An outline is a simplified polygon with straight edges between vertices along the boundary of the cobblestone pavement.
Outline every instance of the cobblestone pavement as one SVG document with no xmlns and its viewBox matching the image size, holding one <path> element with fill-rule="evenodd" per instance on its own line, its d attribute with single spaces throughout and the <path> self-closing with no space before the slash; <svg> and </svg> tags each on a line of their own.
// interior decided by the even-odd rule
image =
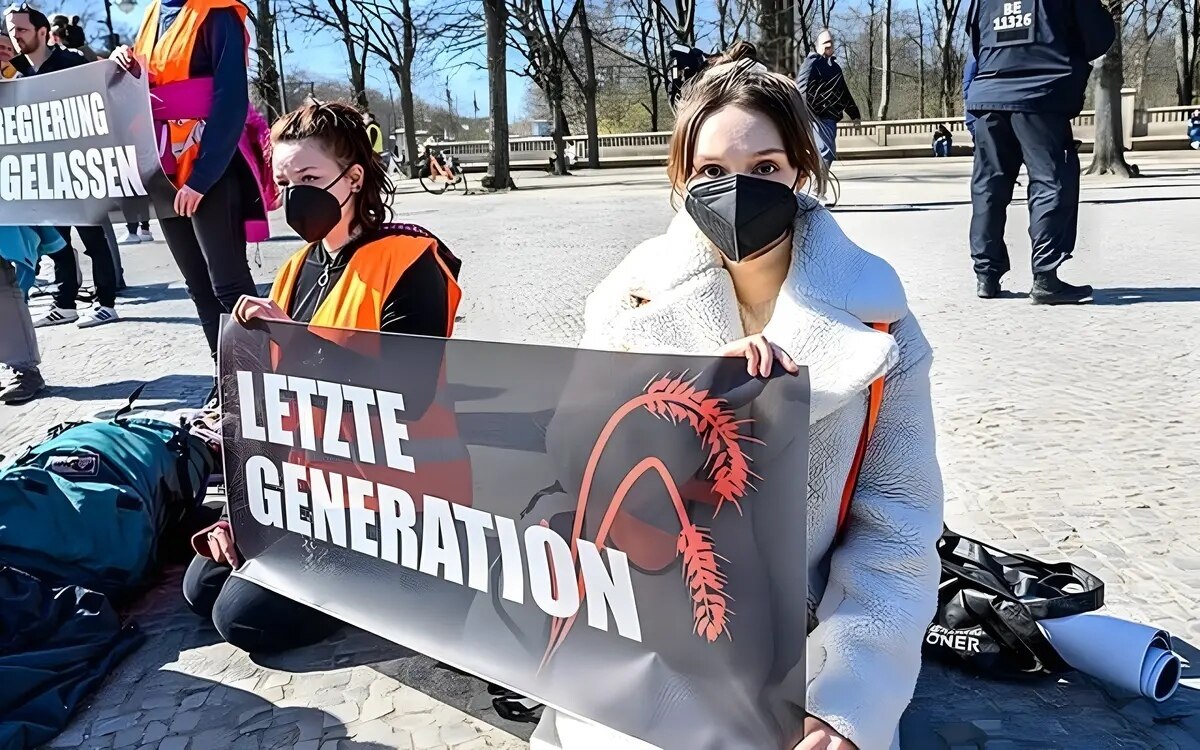
<svg viewBox="0 0 1200 750">
<path fill-rule="evenodd" d="M 837 214 L 852 237 L 896 265 L 937 352 L 933 386 L 952 528 L 1052 559 L 1066 556 L 1104 578 L 1111 612 L 1170 629 L 1192 664 L 1185 688 L 1163 707 L 1115 695 L 1081 678 L 1013 685 L 985 681 L 928 665 L 903 728 L 906 748 L 1200 748 L 1200 622 L 1195 613 L 1200 584 L 1200 505 L 1194 489 L 1199 472 L 1200 256 L 1197 252 L 1200 160 L 1183 154 L 1141 158 L 1146 180 L 1086 183 L 1078 254 L 1063 276 L 1097 286 L 1097 305 L 1075 309 L 1040 309 L 1019 298 L 1030 281 L 1024 205 L 1013 206 L 1009 235 L 1016 269 L 1006 281 L 1009 299 L 976 301 L 966 247 L 968 162 L 950 160 L 838 165 L 845 205 Z M 228 647 L 183 609 L 176 571 L 144 604 L 139 616 L 150 641 L 124 664 L 52 747 L 177 749 L 382 748 L 470 750 L 524 746 L 529 728 L 500 720 L 478 681 L 434 668 L 429 661 L 356 631 L 269 664 L 255 662 Z M 632 245 L 663 228 L 672 214 L 661 172 L 629 170 L 561 178 L 521 175 L 521 191 L 503 196 L 426 196 L 405 185 L 396 203 L 402 217 L 429 226 L 463 256 L 466 299 L 459 331 L 466 337 L 572 344 L 579 330 L 583 296 Z M 62 419 L 110 414 L 136 385 L 146 380 L 145 406 L 170 409 L 197 403 L 212 376 L 190 305 L 161 243 L 126 248 L 124 255 L 130 289 L 119 305 L 126 322 L 89 331 L 61 328 L 42 333 L 50 395 L 31 405 L 0 410 L 0 451 L 11 451 Z M 264 283 L 296 242 L 279 223 L 280 240 L 262 245 Z"/>
</svg>

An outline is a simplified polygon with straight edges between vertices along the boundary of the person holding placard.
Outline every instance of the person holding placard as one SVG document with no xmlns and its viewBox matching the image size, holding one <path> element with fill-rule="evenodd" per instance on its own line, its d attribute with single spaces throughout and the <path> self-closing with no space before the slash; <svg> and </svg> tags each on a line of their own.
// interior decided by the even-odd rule
<svg viewBox="0 0 1200 750">
<path fill-rule="evenodd" d="M 461 292 L 456 280 L 460 263 L 431 233 L 414 225 L 388 225 L 386 200 L 393 188 L 374 150 L 362 115 L 350 105 L 313 103 L 285 115 L 273 127 L 274 173 L 285 194 L 286 221 L 307 243 L 282 266 L 269 298 L 243 297 L 234 308 L 234 318 L 248 326 L 260 321 L 308 323 L 313 329 L 290 328 L 291 341 L 280 348 L 283 359 L 306 358 L 296 352 L 335 345 L 354 352 L 353 329 L 446 338 L 452 334 Z M 223 521 L 195 536 L 196 557 L 184 577 L 184 596 L 194 612 L 211 619 L 227 642 L 251 652 L 283 651 L 322 640 L 341 625 L 336 619 L 230 573 L 240 562 L 229 522 Z M 407 413 L 414 415 L 413 434 L 455 435 L 454 412 L 435 400 L 441 362 L 414 363 L 410 372 L 392 374 L 393 382 L 403 385 Z M 440 487 L 441 497 L 470 497 L 470 467 L 464 454 L 428 473 L 463 483 L 452 492 Z M 295 459 L 311 466 L 319 462 L 306 454 Z M 378 362 L 363 352 L 365 369 Z M 353 376 L 335 373 L 342 380 Z"/>
<path fill-rule="evenodd" d="M 821 187 L 825 173 L 811 115 L 796 84 L 755 62 L 753 48 L 741 42 L 682 90 L 667 168 L 675 197 L 684 204 L 665 235 L 647 241 L 629 254 L 587 300 L 582 348 L 727 356 L 743 358 L 748 372 L 758 377 L 790 377 L 805 365 L 811 392 L 808 477 L 796 477 L 794 502 L 808 505 L 807 558 L 795 561 L 808 575 L 807 630 L 807 671 L 773 698 L 808 714 L 797 749 L 881 750 L 898 742 L 898 723 L 913 694 L 920 667 L 923 636 L 935 610 L 940 567 L 936 544 L 942 530 L 943 489 L 936 453 L 929 375 L 932 351 L 909 307 L 896 271 L 849 240 L 829 212 L 804 193 Z M 567 750 L 646 748 L 646 743 L 547 708 L 535 738 Z M 786 451 L 756 471 L 785 471 L 795 463 Z M 617 685 L 619 677 L 593 673 L 587 679 Z"/>
</svg>

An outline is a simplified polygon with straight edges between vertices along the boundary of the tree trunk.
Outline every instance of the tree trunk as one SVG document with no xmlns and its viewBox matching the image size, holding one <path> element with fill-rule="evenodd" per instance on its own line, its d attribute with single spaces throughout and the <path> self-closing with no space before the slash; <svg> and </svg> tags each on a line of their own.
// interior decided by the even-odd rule
<svg viewBox="0 0 1200 750">
<path fill-rule="evenodd" d="M 252 83 L 257 98 L 265 108 L 268 122 L 272 122 L 285 112 L 280 83 L 279 65 L 276 59 L 276 18 L 272 0 L 257 0 L 257 9 L 255 26 L 257 67 L 258 71 Z"/>
<path fill-rule="evenodd" d="M 554 174 L 562 176 L 569 174 L 565 159 L 565 152 L 564 127 L 565 117 L 563 103 L 563 92 L 561 86 L 553 86 L 546 92 L 550 107 L 553 125 L 552 134 L 554 149 Z"/>
<path fill-rule="evenodd" d="M 1196 49 L 1192 42 L 1193 30 L 1198 20 L 1193 12 L 1189 21 L 1189 10 L 1187 0 L 1176 0 L 1179 18 L 1179 33 L 1175 42 L 1177 82 L 1177 105 L 1182 106 L 1191 105 L 1195 87 L 1195 63 L 1194 56 Z"/>
<path fill-rule="evenodd" d="M 892 0 L 885 0 L 882 30 L 883 38 L 882 61 L 882 76 L 881 91 L 878 115 L 878 120 L 887 120 L 892 84 L 892 16 L 893 4 Z"/>
<path fill-rule="evenodd" d="M 871 113 L 875 111 L 874 87 L 873 87 L 876 52 L 877 28 L 876 22 L 877 4 L 876 0 L 872 0 L 868 3 L 869 15 L 866 20 L 868 29 L 868 59 L 866 85 L 866 106 L 864 110 L 869 118 Z"/>
<path fill-rule="evenodd" d="M 1092 162 L 1085 172 L 1090 175 L 1103 174 L 1129 178 L 1135 174 L 1124 158 L 1121 98 L 1121 90 L 1123 83 L 1123 35 L 1123 0 L 1106 0 L 1118 32 L 1112 46 L 1101 59 L 1095 87 L 1095 142 Z"/>
<path fill-rule="evenodd" d="M 506 189 L 511 182 L 509 159 L 509 134 L 506 67 L 507 49 L 506 31 L 508 20 L 506 0 L 483 0 L 487 39 L 489 95 L 489 124 L 490 128 L 488 173 L 494 190 Z"/>
<path fill-rule="evenodd" d="M 348 32 L 344 32 L 348 35 L 344 39 L 344 45 L 346 49 L 348 63 L 350 70 L 350 81 L 354 91 L 355 104 L 364 111 L 369 110 L 369 102 L 366 90 L 365 73 L 365 67 L 357 55 L 356 45 L 350 37 Z"/>
<path fill-rule="evenodd" d="M 765 65 L 775 71 L 790 74 L 796 73 L 796 67 L 793 63 L 794 27 L 791 0 L 759 0 L 759 25 L 761 36 L 759 52 Z"/>
<path fill-rule="evenodd" d="M 600 166 L 597 105 L 598 83 L 596 77 L 594 50 L 594 42 L 586 8 L 588 0 L 580 0 L 578 20 L 580 33 L 580 39 L 584 53 L 585 73 L 582 93 L 584 98 L 585 114 L 585 126 L 587 141 L 587 159 L 589 168 L 597 170 Z"/>
<path fill-rule="evenodd" d="M 953 20 L 946 19 L 940 32 L 941 73 L 940 104 L 942 117 L 949 117 L 953 109 L 955 87 L 953 81 Z"/>
</svg>

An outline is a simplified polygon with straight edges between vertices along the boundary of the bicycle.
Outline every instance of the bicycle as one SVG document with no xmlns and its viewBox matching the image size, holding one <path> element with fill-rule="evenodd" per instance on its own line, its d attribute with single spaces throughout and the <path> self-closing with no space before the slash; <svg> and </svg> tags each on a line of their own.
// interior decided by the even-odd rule
<svg viewBox="0 0 1200 750">
<path fill-rule="evenodd" d="M 439 155 L 434 153 L 432 149 L 426 147 L 426 167 L 419 172 L 419 181 L 423 189 L 430 194 L 439 195 L 444 193 L 448 189 L 456 189 L 461 185 L 465 194 L 467 190 L 467 178 L 458 161 L 453 155 L 443 152 Z"/>
</svg>

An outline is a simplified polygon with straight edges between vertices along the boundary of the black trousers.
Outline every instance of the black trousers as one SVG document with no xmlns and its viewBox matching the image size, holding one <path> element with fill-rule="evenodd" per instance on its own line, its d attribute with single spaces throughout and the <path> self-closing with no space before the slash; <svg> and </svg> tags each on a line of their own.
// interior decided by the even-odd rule
<svg viewBox="0 0 1200 750">
<path fill-rule="evenodd" d="M 91 261 L 93 280 L 96 291 L 96 303 L 110 308 L 115 305 L 118 283 L 115 263 L 104 228 L 100 226 L 83 226 L 75 228 L 84 246 L 84 251 Z M 54 295 L 54 303 L 58 308 L 74 310 L 76 306 L 76 299 L 81 287 L 81 275 L 75 250 L 72 245 L 71 227 L 57 227 L 59 232 L 67 243 L 67 247 L 49 256 L 54 264 L 55 278 L 58 288 Z"/>
<path fill-rule="evenodd" d="M 236 155 L 225 173 L 204 197 L 192 218 L 178 217 L 160 220 L 162 232 L 175 261 L 183 276 L 188 292 L 194 303 L 211 352 L 216 354 L 221 314 L 232 312 L 233 307 L 243 295 L 256 296 L 257 289 L 249 267 L 244 221 L 247 214 L 247 205 L 255 198 L 248 194 L 249 170 Z"/>
<path fill-rule="evenodd" d="M 1072 255 L 1076 243 L 1080 181 L 1080 163 L 1069 118 L 1064 115 L 991 111 L 978 113 L 974 125 L 975 153 L 971 190 L 973 210 L 970 232 L 971 252 L 976 275 L 998 278 L 1011 269 L 1004 237 L 1006 214 L 1021 164 L 1026 166 L 1029 181 L 1028 198 L 1033 273 L 1053 272 Z"/>
<path fill-rule="evenodd" d="M 314 644 L 329 637 L 343 625 L 337 619 L 264 588 L 252 582 L 231 576 L 232 569 L 225 565 L 219 565 L 204 557 L 196 556 L 188 567 L 183 580 L 183 595 L 190 608 L 197 614 L 211 621 L 222 637 L 231 645 L 251 653 L 275 653 Z"/>
</svg>

